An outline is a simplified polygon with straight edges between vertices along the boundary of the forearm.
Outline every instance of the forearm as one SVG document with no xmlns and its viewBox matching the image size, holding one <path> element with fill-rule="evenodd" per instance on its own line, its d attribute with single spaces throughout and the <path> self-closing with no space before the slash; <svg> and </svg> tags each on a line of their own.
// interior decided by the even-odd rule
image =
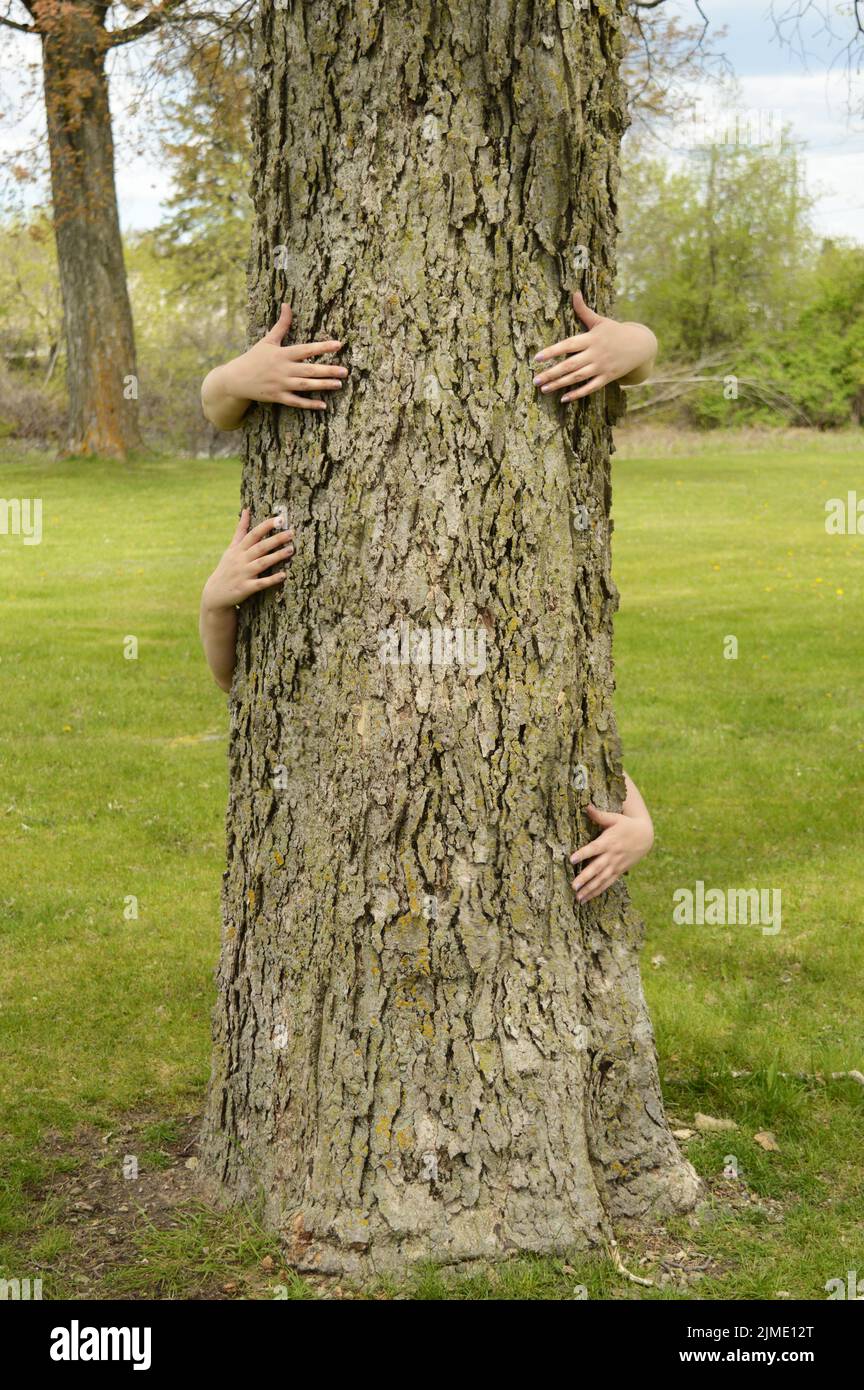
<svg viewBox="0 0 864 1390">
<path fill-rule="evenodd" d="M 646 804 L 638 788 L 625 771 L 624 776 L 626 793 L 622 808 L 622 813 L 632 818 L 642 820 L 646 823 L 646 830 L 650 830 L 651 839 L 653 843 L 653 824 Z"/>
<path fill-rule="evenodd" d="M 636 323 L 626 323 L 627 327 L 644 340 L 645 360 L 618 380 L 620 385 L 634 385 L 645 381 L 650 378 L 655 366 L 658 349 L 658 345 L 656 337 L 652 331 L 644 325 Z"/>
<path fill-rule="evenodd" d="M 249 399 L 236 393 L 234 361 L 213 368 L 204 380 L 201 390 L 202 407 L 205 415 L 217 428 L 228 431 L 238 429 L 242 423 L 250 403 Z"/>
<path fill-rule="evenodd" d="M 199 631 L 205 656 L 216 683 L 226 692 L 230 691 L 236 659 L 237 614 L 236 607 L 213 607 L 208 603 L 206 586 L 201 601 L 199 621 Z"/>
</svg>

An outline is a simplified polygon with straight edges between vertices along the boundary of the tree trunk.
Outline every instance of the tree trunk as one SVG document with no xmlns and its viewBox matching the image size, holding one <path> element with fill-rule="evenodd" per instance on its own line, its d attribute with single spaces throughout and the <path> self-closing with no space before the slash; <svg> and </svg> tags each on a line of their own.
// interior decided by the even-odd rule
<svg viewBox="0 0 864 1390">
<path fill-rule="evenodd" d="M 70 410 L 68 444 L 69 452 L 121 457 L 140 443 L 138 424 L 138 388 L 134 340 L 116 198 L 113 143 L 105 65 L 105 32 L 93 7 L 79 4 L 54 7 L 42 13 L 43 74 L 50 155 L 54 225 L 64 311 L 64 328 L 67 351 L 66 371 Z"/>
<path fill-rule="evenodd" d="M 233 695 L 224 927 L 204 1168 L 211 1187 L 239 1199 L 263 1186 L 270 1221 L 284 1231 L 296 1267 L 352 1274 L 401 1269 L 418 1257 L 454 1261 L 604 1244 L 615 1222 L 689 1208 L 699 1185 L 667 1128 L 637 961 L 643 929 L 622 885 L 583 908 L 575 903 L 565 854 L 594 833 L 585 805 L 619 806 L 623 788 L 612 702 L 611 623 L 617 597 L 610 575 L 610 400 L 599 393 L 574 408 L 537 396 L 530 359 L 541 346 L 574 331 L 566 291 L 579 283 L 602 312 L 611 299 L 618 144 L 623 124 L 618 10 L 534 2 L 289 0 L 263 11 L 257 94 L 251 336 L 256 338 L 290 296 L 301 336 L 345 336 L 351 379 L 324 416 L 260 407 L 250 421 L 243 494 L 257 520 L 284 503 L 299 543 L 285 588 L 243 606 Z"/>
</svg>

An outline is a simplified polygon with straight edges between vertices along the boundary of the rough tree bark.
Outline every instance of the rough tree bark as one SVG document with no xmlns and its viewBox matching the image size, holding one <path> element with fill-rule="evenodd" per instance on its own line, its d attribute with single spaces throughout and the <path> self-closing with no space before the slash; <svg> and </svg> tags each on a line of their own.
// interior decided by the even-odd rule
<svg viewBox="0 0 864 1390">
<path fill-rule="evenodd" d="M 79 2 L 67 4 L 48 3 L 36 8 L 43 51 L 43 75 L 50 157 L 53 216 L 64 311 L 69 406 L 68 449 L 75 453 L 123 457 L 139 443 L 135 348 L 116 198 L 114 160 L 105 59 L 109 38 L 103 24 L 107 6 Z"/>
<path fill-rule="evenodd" d="M 609 552 L 611 392 L 571 408 L 537 397 L 530 360 L 539 347 L 573 330 L 565 291 L 580 284 L 590 302 L 608 310 L 613 276 L 617 152 L 623 121 L 619 0 L 580 5 L 567 1 L 287 0 L 262 12 L 257 92 L 251 338 L 259 335 L 290 296 L 301 335 L 345 336 L 351 380 L 322 417 L 262 406 L 251 418 L 242 493 L 257 520 L 284 503 L 299 540 L 287 585 L 242 609 L 232 720 L 223 939 L 203 1171 L 211 1188 L 234 1200 L 262 1189 L 296 1266 L 360 1275 L 431 1256 L 446 1261 L 604 1245 L 615 1224 L 692 1206 L 699 1184 L 668 1131 L 637 961 L 643 928 L 622 886 L 581 909 L 573 900 L 564 853 L 593 833 L 585 802 L 618 807 L 623 790 L 613 709 L 612 618 L 616 602 Z M 382 634 L 414 634 L 407 664 Z"/>
</svg>

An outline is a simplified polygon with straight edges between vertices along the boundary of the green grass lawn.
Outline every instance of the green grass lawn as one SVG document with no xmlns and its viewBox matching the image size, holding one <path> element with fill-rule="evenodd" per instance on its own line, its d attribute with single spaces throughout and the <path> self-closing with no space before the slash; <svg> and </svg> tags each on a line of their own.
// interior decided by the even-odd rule
<svg viewBox="0 0 864 1390">
<path fill-rule="evenodd" d="M 621 1281 L 608 1261 L 519 1261 L 489 1276 L 457 1280 L 432 1270 L 419 1273 L 409 1292 L 426 1298 L 572 1298 L 575 1280 L 594 1297 L 824 1297 L 825 1280 L 864 1270 L 861 1142 L 864 1087 L 827 1074 L 864 1068 L 861 793 L 864 764 L 864 537 L 827 535 L 823 504 L 863 483 L 864 445 L 850 436 L 718 437 L 674 443 L 626 434 L 614 464 L 614 569 L 622 597 L 616 632 L 618 711 L 626 762 L 656 817 L 656 849 L 631 875 L 631 892 L 648 925 L 643 967 L 669 1111 L 688 1128 L 696 1110 L 737 1121 L 738 1130 L 685 1140 L 688 1154 L 716 1193 L 696 1222 L 680 1222 L 669 1237 L 704 1256 L 706 1274 L 690 1292 L 673 1282 L 645 1289 Z M 130 1114 L 150 1117 L 137 1148 L 154 1170 L 170 1160 L 173 1127 L 200 1105 L 208 1073 L 209 1023 L 218 940 L 226 774 L 226 701 L 207 676 L 196 633 L 199 588 L 234 528 L 240 475 L 236 462 L 143 460 L 130 467 L 9 453 L 0 472 L 2 496 L 43 498 L 43 541 L 37 547 L 0 535 L 4 619 L 0 651 L 5 756 L 0 821 L 2 996 L 0 1278 L 41 1272 L 50 1298 L 80 1289 L 79 1233 L 49 1190 L 53 1179 L 81 1162 L 72 1137 L 82 1126 L 111 1132 Z M 135 1256 L 88 1280 L 88 1296 L 180 1296 L 229 1284 L 229 1296 L 272 1297 L 256 1272 L 279 1252 L 251 1213 L 222 1217 L 189 1207 L 164 1231 L 145 1221 L 135 1232 Z M 673 926 L 673 891 L 706 886 L 780 888 L 783 930 L 766 936 L 755 926 Z M 315 1287 L 287 1276 L 288 1297 L 319 1296 Z M 724 1157 L 735 1154 L 743 1182 L 723 1181 Z M 624 1246 L 628 1264 L 653 1252 L 638 1241 Z M 780 1148 L 766 1153 L 752 1136 L 771 1130 Z M 738 638 L 737 660 L 723 658 L 728 636 Z M 129 637 L 138 639 L 137 660 L 123 656 Z"/>
</svg>

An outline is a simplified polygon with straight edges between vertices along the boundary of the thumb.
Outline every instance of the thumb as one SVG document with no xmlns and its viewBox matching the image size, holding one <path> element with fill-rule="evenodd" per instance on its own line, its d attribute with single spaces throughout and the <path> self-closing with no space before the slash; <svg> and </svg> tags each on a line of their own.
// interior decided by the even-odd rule
<svg viewBox="0 0 864 1390">
<path fill-rule="evenodd" d="M 292 320 L 292 311 L 290 305 L 282 303 L 279 317 L 276 323 L 265 336 L 264 341 L 280 345 L 290 329 Z"/>
<path fill-rule="evenodd" d="M 232 545 L 236 545 L 241 541 L 248 531 L 249 527 L 250 515 L 249 508 L 243 508 L 235 531 L 230 543 Z"/>
<path fill-rule="evenodd" d="M 588 816 L 598 825 L 605 828 L 611 827 L 619 818 L 618 814 L 598 809 L 593 803 L 589 803 L 587 810 Z"/>
<path fill-rule="evenodd" d="M 602 316 L 597 314 L 587 306 L 580 291 L 575 291 L 572 295 L 572 302 L 575 313 L 582 323 L 589 329 L 602 321 Z"/>
</svg>

